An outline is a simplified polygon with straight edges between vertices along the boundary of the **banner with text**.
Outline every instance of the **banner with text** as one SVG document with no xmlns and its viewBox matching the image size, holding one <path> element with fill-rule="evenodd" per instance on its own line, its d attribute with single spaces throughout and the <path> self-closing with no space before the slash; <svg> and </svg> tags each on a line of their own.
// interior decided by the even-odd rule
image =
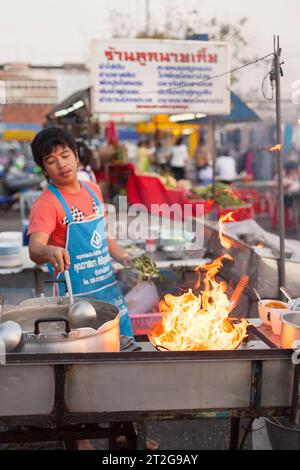
<svg viewBox="0 0 300 470">
<path fill-rule="evenodd" d="M 230 114 L 230 74 L 210 80 L 210 78 L 224 73 L 229 70 L 229 63 L 228 44 L 219 42 L 182 40 L 122 39 L 113 39 L 111 40 L 94 40 L 92 46 L 92 76 L 93 94 L 92 99 L 93 113 L 170 113 L 174 114 L 191 113 L 201 113 L 209 115 Z"/>
</svg>

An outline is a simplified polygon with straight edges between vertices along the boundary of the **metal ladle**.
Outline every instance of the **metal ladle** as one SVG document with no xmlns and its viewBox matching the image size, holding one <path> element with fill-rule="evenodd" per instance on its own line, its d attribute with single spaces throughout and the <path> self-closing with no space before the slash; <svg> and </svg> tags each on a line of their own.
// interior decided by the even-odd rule
<svg viewBox="0 0 300 470">
<path fill-rule="evenodd" d="M 282 285 L 280 288 L 280 290 L 287 298 L 293 305 L 294 302 L 293 300 L 287 291 Z"/>
<path fill-rule="evenodd" d="M 291 309 L 294 310 L 298 307 L 298 299 L 294 300 L 291 296 L 283 286 L 282 287 L 281 285 L 280 290 L 286 297 L 289 301 L 291 305 Z"/>
<path fill-rule="evenodd" d="M 253 290 L 257 297 L 260 302 L 262 301 L 262 299 L 257 290 L 255 289 L 257 288 L 253 288 Z"/>
<path fill-rule="evenodd" d="M 66 269 L 64 272 L 65 279 L 70 301 L 70 306 L 68 312 L 68 317 L 70 321 L 73 328 L 80 328 L 89 326 L 94 323 L 97 319 L 97 314 L 95 309 L 89 302 L 82 300 L 77 301 L 79 302 L 74 303 L 73 291 L 70 277 L 69 273 Z"/>
<path fill-rule="evenodd" d="M 16 322 L 14 321 L 6 321 L 0 324 L 0 345 L 4 344 L 5 347 L 3 352 L 7 352 L 8 353 L 14 350 L 15 348 L 19 343 L 21 339 L 22 335 L 22 329 L 20 325 Z"/>
<path fill-rule="evenodd" d="M 8 353 L 12 351 L 19 343 L 21 339 L 22 335 L 22 331 L 21 327 L 17 322 L 13 321 L 6 321 L 2 323 L 2 317 L 4 298 L 5 297 L 1 296 L 0 305 L 0 353 Z M 4 345 L 4 351 L 2 351 L 1 345 Z"/>
</svg>

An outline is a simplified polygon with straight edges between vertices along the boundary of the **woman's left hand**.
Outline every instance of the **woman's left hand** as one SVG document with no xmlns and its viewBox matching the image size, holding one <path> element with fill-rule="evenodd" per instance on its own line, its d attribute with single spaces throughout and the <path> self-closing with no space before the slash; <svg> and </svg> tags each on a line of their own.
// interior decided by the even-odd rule
<svg viewBox="0 0 300 470">
<path fill-rule="evenodd" d="M 125 254 L 123 258 L 122 258 L 120 262 L 121 262 L 121 263 L 125 268 L 130 267 L 130 262 L 132 258 L 131 257 L 129 254 Z"/>
</svg>

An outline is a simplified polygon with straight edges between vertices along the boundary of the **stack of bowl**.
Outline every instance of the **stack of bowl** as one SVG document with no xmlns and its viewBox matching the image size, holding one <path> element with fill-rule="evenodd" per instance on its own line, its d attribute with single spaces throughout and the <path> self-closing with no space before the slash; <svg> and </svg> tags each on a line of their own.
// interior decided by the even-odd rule
<svg viewBox="0 0 300 470">
<path fill-rule="evenodd" d="M 258 309 L 259 315 L 261 319 L 264 324 L 271 327 L 274 334 L 280 335 L 282 323 L 281 320 L 282 315 L 290 311 L 290 307 L 288 303 L 283 302 L 276 300 L 272 300 L 263 300 L 258 303 Z"/>
<path fill-rule="evenodd" d="M 8 268 L 17 267 L 23 264 L 21 248 L 23 240 L 23 236 L 22 232 L 0 232 L 0 268 Z"/>
</svg>

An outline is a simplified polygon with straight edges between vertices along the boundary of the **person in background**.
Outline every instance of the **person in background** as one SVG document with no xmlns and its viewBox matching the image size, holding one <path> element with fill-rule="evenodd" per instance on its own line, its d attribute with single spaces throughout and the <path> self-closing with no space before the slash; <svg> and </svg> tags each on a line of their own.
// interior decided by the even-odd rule
<svg viewBox="0 0 300 470">
<path fill-rule="evenodd" d="M 95 174 L 90 165 L 92 157 L 92 152 L 84 142 L 78 142 L 77 144 L 79 164 L 78 165 L 77 176 L 79 181 L 89 181 L 93 183 L 96 183 L 96 178 Z"/>
<path fill-rule="evenodd" d="M 236 164 L 235 159 L 221 149 L 219 149 L 217 153 L 218 155 L 215 164 L 216 180 L 226 183 L 231 183 L 237 179 Z"/>
<path fill-rule="evenodd" d="M 299 158 L 299 153 L 296 148 L 293 144 L 287 155 L 286 154 L 286 158 L 287 162 L 291 162 L 291 161 L 295 162 L 300 163 Z"/>
<path fill-rule="evenodd" d="M 150 171 L 150 154 L 148 146 L 148 141 L 144 140 L 142 140 L 138 143 L 137 150 L 137 173 L 142 174 Z"/>
<path fill-rule="evenodd" d="M 173 172 L 174 176 L 177 181 L 185 178 L 185 167 L 189 157 L 187 146 L 184 143 L 183 137 L 178 137 L 175 144 L 172 148 L 172 154 L 170 160 L 171 171 Z"/>
<path fill-rule="evenodd" d="M 283 182 L 284 184 L 284 189 L 290 192 L 296 192 L 300 190 L 299 177 L 299 166 L 298 162 L 294 161 L 289 161 L 285 166 L 285 173 Z"/>
<path fill-rule="evenodd" d="M 213 177 L 213 170 L 212 165 L 207 161 L 209 160 L 205 160 L 203 163 L 203 164 L 198 170 L 198 181 L 203 185 L 208 185 L 212 183 Z"/>
<path fill-rule="evenodd" d="M 291 193 L 294 193 L 300 191 L 299 170 L 299 164 L 295 161 L 290 161 L 285 164 L 284 171 L 283 184 L 285 193 L 284 196 L 284 204 L 286 208 L 291 208 L 293 205 L 293 197 Z M 276 174 L 274 179 L 278 184 L 278 174 Z"/>
<path fill-rule="evenodd" d="M 273 166 L 274 156 L 277 154 L 272 154 L 267 146 L 258 145 L 255 149 L 254 148 L 252 165 L 254 178 L 257 181 L 269 181 L 273 180 L 274 174 L 273 170 Z"/>
<path fill-rule="evenodd" d="M 252 179 L 254 178 L 253 163 L 254 157 L 254 153 L 251 147 L 248 150 L 237 159 L 236 169 L 238 174 L 245 174 Z"/>
<path fill-rule="evenodd" d="M 151 162 L 153 160 L 157 149 L 156 148 L 156 144 L 154 139 L 148 139 L 146 142 L 149 153 L 150 158 Z"/>
<path fill-rule="evenodd" d="M 169 162 L 172 152 L 172 147 L 168 145 L 163 141 L 159 141 L 157 147 L 155 157 L 156 163 L 158 167 L 159 171 L 163 173 L 167 171 Z"/>
</svg>

